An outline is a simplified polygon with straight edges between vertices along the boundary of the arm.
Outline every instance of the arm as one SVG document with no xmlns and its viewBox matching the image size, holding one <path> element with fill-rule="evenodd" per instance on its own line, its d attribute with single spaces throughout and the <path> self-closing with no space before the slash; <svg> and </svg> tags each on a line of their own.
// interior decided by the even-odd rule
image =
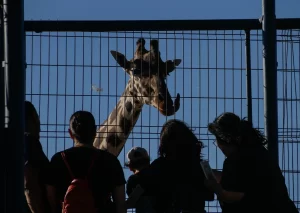
<svg viewBox="0 0 300 213">
<path fill-rule="evenodd" d="M 217 195 L 220 200 L 224 202 L 230 203 L 237 202 L 244 202 L 247 200 L 255 200 L 257 196 L 261 196 L 264 191 L 263 187 L 259 187 L 260 183 L 264 176 L 268 176 L 268 166 L 262 156 L 258 155 L 253 156 L 245 156 L 248 158 L 243 159 L 242 157 L 238 166 L 239 177 L 243 179 L 245 184 L 243 192 L 237 192 L 224 190 L 220 184 L 216 181 L 211 181 L 210 186 Z"/>
<path fill-rule="evenodd" d="M 60 207 L 61 207 L 61 203 L 59 203 L 57 192 L 57 188 L 56 187 L 61 180 L 61 172 L 60 168 L 62 164 L 62 160 L 59 153 L 58 155 L 57 152 L 51 159 L 50 163 L 47 169 L 44 174 L 48 174 L 45 176 L 46 194 L 50 210 L 47 212 L 56 213 L 61 212 Z"/>
<path fill-rule="evenodd" d="M 122 185 L 116 186 L 113 191 L 112 195 L 114 203 L 115 203 L 116 213 L 126 213 L 125 198 L 125 186 L 124 184 Z"/>
<path fill-rule="evenodd" d="M 24 191 L 27 203 L 32 213 L 40 213 L 45 212 L 45 204 L 46 204 L 44 199 L 42 188 L 38 181 L 39 177 L 37 173 L 36 169 L 32 168 L 30 164 L 25 165 L 24 174 L 24 186 L 25 190 Z"/>
<path fill-rule="evenodd" d="M 220 183 L 222 176 L 222 172 L 218 170 L 214 169 L 212 169 L 213 172 L 216 179 L 218 183 Z"/>
<path fill-rule="evenodd" d="M 207 180 L 206 179 L 205 184 L 208 188 L 214 192 L 215 192 L 218 197 L 219 200 L 228 203 L 232 203 L 240 201 L 244 198 L 245 194 L 246 193 L 238 192 L 228 191 L 224 190 L 220 184 L 215 180 Z"/>
<path fill-rule="evenodd" d="M 137 185 L 135 176 L 131 175 L 128 179 L 126 185 L 126 193 L 129 197 L 130 195 L 133 191 L 133 190 L 136 186 Z"/>
<path fill-rule="evenodd" d="M 47 192 L 47 196 L 50 207 L 50 212 L 52 213 L 56 213 L 58 212 L 57 205 L 57 198 L 56 191 L 55 187 L 51 186 L 52 185 L 48 185 L 46 186 Z"/>
<path fill-rule="evenodd" d="M 205 200 L 206 201 L 214 201 L 214 192 L 211 190 L 206 190 L 205 193 L 205 198 L 204 196 Z"/>
<path fill-rule="evenodd" d="M 110 160 L 109 160 L 111 164 L 110 169 L 111 167 L 111 174 L 112 184 L 115 186 L 112 193 L 112 196 L 116 213 L 126 213 L 125 194 L 125 185 L 126 181 L 124 175 L 123 169 L 117 157 L 113 156 L 112 156 Z"/>
<path fill-rule="evenodd" d="M 217 193 L 219 200 L 227 203 L 232 203 L 241 201 L 244 198 L 245 194 L 246 193 L 239 192 L 235 192 L 223 190 L 221 192 Z"/>
<path fill-rule="evenodd" d="M 137 186 L 133 191 L 128 198 L 126 202 L 126 209 L 134 208 L 136 203 L 142 194 L 144 193 L 144 189 L 140 187 L 142 186 L 138 185 Z"/>
</svg>

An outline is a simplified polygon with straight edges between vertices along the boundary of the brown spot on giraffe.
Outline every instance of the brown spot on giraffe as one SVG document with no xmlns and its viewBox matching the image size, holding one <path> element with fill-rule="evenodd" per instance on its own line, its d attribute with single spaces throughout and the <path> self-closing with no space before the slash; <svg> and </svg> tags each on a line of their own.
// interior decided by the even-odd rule
<svg viewBox="0 0 300 213">
<path fill-rule="evenodd" d="M 111 132 L 113 133 L 109 133 L 106 138 L 106 142 L 113 147 L 118 147 L 121 143 L 122 145 L 122 140 L 118 137 L 117 133 Z"/>
<path fill-rule="evenodd" d="M 119 125 L 123 131 L 124 135 L 127 136 L 131 130 L 132 128 L 132 121 L 127 119 L 128 118 L 122 118 L 124 119 L 120 119 L 120 121 Z"/>
<path fill-rule="evenodd" d="M 133 107 L 131 102 L 129 101 L 128 100 L 125 104 L 125 109 L 128 110 L 126 111 L 130 113 L 131 112 Z"/>
</svg>

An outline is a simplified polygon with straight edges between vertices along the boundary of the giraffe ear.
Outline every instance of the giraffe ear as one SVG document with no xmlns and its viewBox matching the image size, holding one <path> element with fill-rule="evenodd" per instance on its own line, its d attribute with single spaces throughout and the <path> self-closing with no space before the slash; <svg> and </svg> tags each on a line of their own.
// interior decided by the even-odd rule
<svg viewBox="0 0 300 213">
<path fill-rule="evenodd" d="M 174 59 L 173 61 L 175 66 L 177 66 L 181 63 L 181 59 Z"/>
<path fill-rule="evenodd" d="M 126 70 L 131 68 L 131 64 L 126 58 L 124 55 L 116 51 L 112 51 L 114 50 L 110 51 L 112 55 L 119 65 Z"/>
</svg>

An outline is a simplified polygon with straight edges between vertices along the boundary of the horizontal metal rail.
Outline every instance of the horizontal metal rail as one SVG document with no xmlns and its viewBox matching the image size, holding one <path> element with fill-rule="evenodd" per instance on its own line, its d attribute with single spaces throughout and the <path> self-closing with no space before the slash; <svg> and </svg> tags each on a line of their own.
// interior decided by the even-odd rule
<svg viewBox="0 0 300 213">
<path fill-rule="evenodd" d="M 25 21 L 25 31 L 42 32 L 49 32 L 53 31 L 58 32 L 60 31 L 65 32 L 88 32 L 131 31 L 170 31 L 203 30 L 258 30 L 262 29 L 262 25 L 259 19 L 225 19 L 221 20 L 140 20 L 136 21 L 134 20 L 112 21 L 78 21 L 74 20 L 70 21 Z M 277 29 L 300 29 L 300 18 L 290 18 L 288 19 L 277 19 L 276 24 Z"/>
</svg>

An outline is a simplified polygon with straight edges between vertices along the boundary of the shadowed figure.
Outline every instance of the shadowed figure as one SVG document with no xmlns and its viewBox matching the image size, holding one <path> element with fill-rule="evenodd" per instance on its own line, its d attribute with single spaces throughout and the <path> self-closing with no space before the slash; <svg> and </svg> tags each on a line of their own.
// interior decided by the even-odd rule
<svg viewBox="0 0 300 213">
<path fill-rule="evenodd" d="M 25 163 L 24 168 L 24 192 L 26 200 L 25 211 L 23 212 L 40 213 L 49 213 L 49 204 L 47 200 L 46 193 L 46 178 L 49 173 L 49 161 L 44 152 L 42 146 L 40 142 L 40 120 L 36 110 L 33 104 L 29 101 L 25 101 L 25 138 L 24 149 L 25 147 L 24 160 Z"/>
<path fill-rule="evenodd" d="M 270 213 L 277 212 L 294 213 L 298 212 L 297 208 L 289 196 L 284 177 L 278 164 L 272 160 L 269 150 L 265 147 L 267 140 L 260 130 L 253 127 L 253 124 L 245 119 L 242 119 L 234 113 L 228 112 L 224 112 L 215 118 L 213 122 L 208 125 L 208 131 L 215 136 L 215 140 L 214 144 L 222 151 L 226 158 L 223 163 L 223 167 L 219 183 L 215 180 L 208 180 L 206 184 L 210 188 L 216 193 L 221 205 L 223 213 L 250 213 L 254 212 L 259 213 Z"/>
<path fill-rule="evenodd" d="M 124 55 L 116 51 L 111 51 L 111 53 L 117 62 L 125 71 L 130 77 L 125 90 L 116 106 L 107 119 L 99 128 L 94 142 L 94 146 L 99 149 L 106 150 L 118 157 L 125 144 L 127 139 L 135 125 L 138 119 L 144 104 L 151 105 L 158 109 L 160 113 L 166 116 L 174 115 L 178 110 L 180 106 L 180 96 L 178 93 L 174 103 L 169 92 L 165 81 L 167 76 L 181 63 L 181 59 L 168 60 L 164 63 L 160 57 L 158 40 L 150 40 L 150 51 L 145 49 L 145 40 L 141 37 L 136 43 L 136 50 L 133 56 L 135 57 L 128 61 Z"/>
</svg>

